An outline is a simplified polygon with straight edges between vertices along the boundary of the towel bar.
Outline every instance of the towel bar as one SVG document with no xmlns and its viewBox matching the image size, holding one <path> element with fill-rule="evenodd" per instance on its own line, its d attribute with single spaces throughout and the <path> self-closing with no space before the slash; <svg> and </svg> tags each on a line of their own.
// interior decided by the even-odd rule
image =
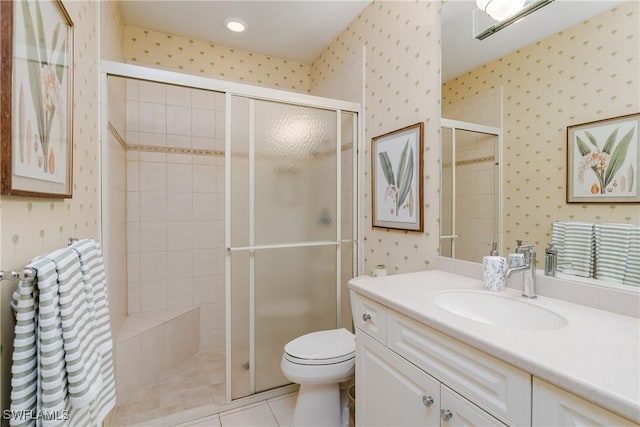
<svg viewBox="0 0 640 427">
<path fill-rule="evenodd" d="M 36 271 L 31 268 L 24 268 L 22 272 L 17 270 L 13 270 L 9 272 L 6 272 L 0 269 L 0 281 L 4 280 L 5 278 L 15 280 L 33 280 L 36 275 Z M 70 246 L 79 240 L 74 237 L 70 237 L 67 242 L 67 246 Z"/>
<path fill-rule="evenodd" d="M 13 270 L 9 272 L 0 271 L 0 280 L 4 280 L 5 278 L 15 280 L 33 280 L 36 275 L 36 270 L 32 268 L 24 268 L 22 272 L 17 270 Z M 8 277 L 4 276 L 8 275 Z"/>
</svg>

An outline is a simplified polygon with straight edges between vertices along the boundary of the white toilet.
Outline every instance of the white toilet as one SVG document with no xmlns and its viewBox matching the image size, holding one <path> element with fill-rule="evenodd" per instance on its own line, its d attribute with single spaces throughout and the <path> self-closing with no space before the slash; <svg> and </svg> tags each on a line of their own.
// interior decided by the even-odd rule
<svg viewBox="0 0 640 427">
<path fill-rule="evenodd" d="M 292 427 L 305 426 L 341 426 L 340 394 L 339 383 L 349 380 L 354 375 L 355 355 L 355 335 L 343 328 L 342 329 L 328 330 L 310 333 L 297 338 L 285 345 L 281 365 L 282 372 L 290 381 L 300 384 L 300 387 L 291 423 Z"/>
</svg>

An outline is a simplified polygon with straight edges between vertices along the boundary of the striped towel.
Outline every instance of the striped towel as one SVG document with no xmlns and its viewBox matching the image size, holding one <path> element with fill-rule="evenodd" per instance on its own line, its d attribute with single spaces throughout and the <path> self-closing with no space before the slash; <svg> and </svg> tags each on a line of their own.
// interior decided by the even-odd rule
<svg viewBox="0 0 640 427">
<path fill-rule="evenodd" d="M 31 412 L 37 410 L 37 380 L 39 375 L 36 345 L 36 313 L 37 289 L 32 280 L 24 280 L 19 282 L 17 288 L 14 292 L 11 303 L 16 318 L 11 382 L 11 410 L 18 412 L 27 411 Z M 17 417 L 12 417 L 9 421 L 11 426 L 22 426 L 33 425 L 32 421 L 22 420 Z"/>
<path fill-rule="evenodd" d="M 11 406 L 12 414 L 19 414 L 8 420 L 11 426 L 100 426 L 109 412 L 115 405 L 115 385 L 113 376 L 112 349 L 104 265 L 99 245 L 94 241 L 82 241 L 74 245 L 74 249 L 65 248 L 35 259 L 27 267 L 37 270 L 36 279 L 19 281 L 11 303 L 16 315 L 12 376 Z"/>
<path fill-rule="evenodd" d="M 95 403 L 96 423 L 100 424 L 115 405 L 116 399 L 112 352 L 112 341 L 108 303 L 108 295 L 105 268 L 100 246 L 95 240 L 82 240 L 74 243 L 71 248 L 79 255 L 84 284 L 93 294 L 94 312 L 96 329 L 95 334 L 96 341 L 101 361 L 101 373 L 103 384 Z"/>
<path fill-rule="evenodd" d="M 28 416 L 15 416 L 10 418 L 9 423 L 13 426 L 30 426 L 39 425 L 56 426 L 64 424 L 63 414 L 69 411 L 70 407 L 67 391 L 65 364 L 57 281 L 58 276 L 55 263 L 45 258 L 35 259 L 28 267 L 37 270 L 36 279 L 20 281 L 13 295 L 12 305 L 16 314 L 16 323 L 12 371 L 11 414 L 27 414 L 28 410 L 33 416 L 46 415 L 52 419 L 34 419 Z M 32 369 L 32 375 L 27 374 Z"/>
<path fill-rule="evenodd" d="M 95 311 L 92 292 L 85 286 L 81 272 L 79 257 L 75 251 L 69 248 L 64 248 L 53 252 L 45 257 L 55 262 L 58 275 L 58 286 L 63 342 L 64 346 L 69 399 L 72 407 L 81 408 L 88 406 L 96 397 L 102 385 L 102 379 L 100 369 L 100 356 L 97 350 Z"/>
<path fill-rule="evenodd" d="M 569 274 L 585 277 L 593 277 L 594 263 L 594 237 L 593 224 L 581 222 L 554 222 L 552 225 L 552 237 L 551 241 L 558 249 L 558 271 Z"/>
<path fill-rule="evenodd" d="M 632 225 L 630 232 L 630 238 L 629 251 L 623 283 L 627 285 L 637 286 L 640 287 L 640 225 Z"/>
<path fill-rule="evenodd" d="M 629 224 L 599 224 L 595 226 L 596 228 L 596 267 L 595 278 L 602 279 L 615 283 L 626 284 L 640 286 L 640 226 L 636 226 Z"/>
</svg>

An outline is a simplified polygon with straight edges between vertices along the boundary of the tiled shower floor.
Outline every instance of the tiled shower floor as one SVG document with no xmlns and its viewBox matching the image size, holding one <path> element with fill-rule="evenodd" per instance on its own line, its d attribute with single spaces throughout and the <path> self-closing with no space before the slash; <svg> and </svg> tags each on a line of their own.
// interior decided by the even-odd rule
<svg viewBox="0 0 640 427">
<path fill-rule="evenodd" d="M 142 389 L 130 400 L 117 406 L 110 415 L 108 426 L 125 426 L 140 423 L 206 405 L 225 405 L 225 351 L 199 353 L 186 362 L 179 368 L 164 374 L 158 384 L 148 386 Z"/>
</svg>

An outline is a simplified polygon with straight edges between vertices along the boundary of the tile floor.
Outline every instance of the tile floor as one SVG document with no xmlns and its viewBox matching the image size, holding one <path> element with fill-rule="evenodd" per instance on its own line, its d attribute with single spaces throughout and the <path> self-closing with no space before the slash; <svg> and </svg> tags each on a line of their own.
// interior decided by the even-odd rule
<svg viewBox="0 0 640 427">
<path fill-rule="evenodd" d="M 165 374 L 157 384 L 148 386 L 137 392 L 133 398 L 115 408 L 109 417 L 109 426 L 117 427 L 143 423 L 168 415 L 207 405 L 225 405 L 225 354 L 222 350 L 218 352 L 205 352 L 199 353 L 186 362 L 179 368 Z"/>
<path fill-rule="evenodd" d="M 293 393 L 282 396 L 217 414 L 194 421 L 184 425 L 191 427 L 267 427 L 289 426 L 295 405 L 297 393 Z"/>
<path fill-rule="evenodd" d="M 225 352 L 205 352 L 199 353 L 179 368 L 164 375 L 159 383 L 140 390 L 133 399 L 116 407 L 110 415 L 106 425 L 110 427 L 132 426 L 143 427 L 176 426 L 187 427 L 278 427 L 289 426 L 297 398 L 297 392 L 287 394 L 214 414 L 217 407 L 225 407 Z M 343 427 L 348 425 L 348 415 L 346 390 L 341 390 Z M 174 422 L 176 413 L 180 419 L 193 419 L 187 422 Z"/>
</svg>

